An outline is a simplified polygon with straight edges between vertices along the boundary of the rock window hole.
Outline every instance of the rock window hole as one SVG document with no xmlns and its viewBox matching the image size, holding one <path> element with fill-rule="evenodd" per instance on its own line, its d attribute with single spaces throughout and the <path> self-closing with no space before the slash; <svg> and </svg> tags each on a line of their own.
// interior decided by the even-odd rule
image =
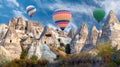
<svg viewBox="0 0 120 67">
<path fill-rule="evenodd" d="M 115 25 L 113 22 L 112 25 Z"/>
<path fill-rule="evenodd" d="M 44 44 L 46 44 L 46 41 L 44 41 Z"/>
<path fill-rule="evenodd" d="M 40 32 L 36 31 L 37 34 Z"/>
<path fill-rule="evenodd" d="M 25 30 L 27 30 L 27 27 L 25 27 Z"/>
<path fill-rule="evenodd" d="M 10 43 L 12 43 L 12 40 L 10 40 Z"/>
</svg>

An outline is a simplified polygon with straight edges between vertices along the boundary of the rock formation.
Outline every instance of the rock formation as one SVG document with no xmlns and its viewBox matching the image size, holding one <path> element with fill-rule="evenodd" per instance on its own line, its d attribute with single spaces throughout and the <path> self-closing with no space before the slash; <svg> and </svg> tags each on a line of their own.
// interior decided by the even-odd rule
<svg viewBox="0 0 120 67">
<path fill-rule="evenodd" d="M 10 58 L 9 55 L 10 57 L 10 53 L 2 46 L 0 46 L 0 55 L 3 55 L 7 57 L 8 58 Z"/>
<path fill-rule="evenodd" d="M 94 47 L 95 45 L 96 47 L 97 40 L 99 36 L 99 32 L 96 28 L 96 26 L 93 26 L 91 29 L 91 30 L 88 35 L 87 39 L 83 48 L 82 51 L 86 51 Z"/>
<path fill-rule="evenodd" d="M 32 37 L 36 39 L 40 39 L 39 38 L 43 30 L 43 27 L 41 23 L 33 21 L 28 21 L 27 24 L 27 34 Z"/>
<path fill-rule="evenodd" d="M 40 46 L 39 41 L 37 41 L 33 42 L 30 46 L 28 52 L 28 56 L 27 54 L 28 58 L 30 58 L 34 55 L 38 57 L 39 60 L 41 57 Z"/>
<path fill-rule="evenodd" d="M 45 26 L 45 27 L 39 39 L 41 42 L 41 44 L 56 44 L 57 40 L 57 38 L 59 35 L 56 31 L 48 26 Z"/>
<path fill-rule="evenodd" d="M 86 24 L 84 22 L 82 25 L 78 30 L 72 40 L 70 45 L 71 47 L 71 53 L 77 53 L 81 52 L 82 49 L 84 45 L 87 38 L 88 33 L 88 29 Z"/>
<path fill-rule="evenodd" d="M 104 42 L 108 41 L 111 42 L 112 46 L 114 46 L 118 45 L 118 49 L 120 49 L 120 33 L 119 35 L 120 28 L 120 24 L 116 16 L 112 10 L 109 12 L 109 16 L 108 14 L 107 19 L 102 29 L 102 34 L 98 42 L 98 43 L 102 41 L 106 41 Z"/>
<path fill-rule="evenodd" d="M 43 44 L 41 45 L 40 46 L 40 50 L 42 55 L 41 58 L 43 59 L 47 59 L 51 62 L 55 60 L 53 59 L 56 59 L 56 54 L 51 51 L 49 46 L 47 44 Z"/>
<path fill-rule="evenodd" d="M 8 26 L 5 24 L 1 24 L 0 27 L 0 41 L 3 39 L 8 29 Z"/>
<path fill-rule="evenodd" d="M 68 37 L 73 38 L 75 34 L 75 33 L 74 29 L 71 29 L 68 34 Z"/>
<path fill-rule="evenodd" d="M 96 26 L 93 26 L 88 36 L 87 44 L 96 45 L 97 40 L 98 38 L 99 32 L 96 28 Z"/>
<path fill-rule="evenodd" d="M 2 45 L 0 46 L 2 46 L 11 54 L 10 57 L 11 59 L 15 59 L 15 58 L 19 59 L 20 57 L 20 55 L 22 51 L 20 44 L 20 39 L 19 39 L 17 34 L 14 28 L 13 27 L 9 27 L 9 28 L 6 33 L 4 38 L 3 39 L 0 44 Z"/>
<path fill-rule="evenodd" d="M 52 61 L 56 58 L 56 54 L 55 54 L 52 52 L 47 44 L 40 44 L 40 43 L 37 39 L 37 41 L 32 43 L 30 46 L 29 50 L 28 51 L 28 56 L 27 54 L 28 58 L 30 58 L 34 55 L 38 57 L 38 59 L 46 59 L 50 61 Z"/>
<path fill-rule="evenodd" d="M 79 27 L 76 34 L 72 28 L 69 33 L 63 31 L 57 30 L 54 29 L 48 26 L 43 27 L 41 23 L 39 22 L 27 20 L 23 18 L 17 17 L 12 18 L 12 20 L 7 24 L 0 24 L 0 55 L 4 55 L 12 59 L 18 58 L 19 60 L 20 56 L 20 55 L 22 51 L 22 47 L 24 51 L 24 49 L 28 49 L 28 58 L 33 57 L 31 56 L 35 55 L 39 58 L 38 59 L 44 58 L 50 60 L 48 61 L 53 61 L 56 57 L 55 51 L 57 53 L 54 49 L 53 53 L 50 47 L 54 47 L 57 49 L 58 47 L 66 49 L 65 48 L 66 44 L 70 44 L 71 52 L 72 53 L 78 53 L 84 51 L 90 51 L 90 52 L 94 51 L 94 46 L 95 46 L 99 43 L 105 41 L 105 42 L 107 41 L 111 42 L 112 46 L 114 46 L 118 45 L 118 49 L 120 49 L 120 37 L 119 33 L 120 29 L 120 25 L 119 21 L 113 11 L 110 11 L 109 16 L 108 14 L 107 19 L 102 28 L 103 29 L 97 30 L 95 26 L 92 27 L 89 33 L 88 34 L 88 29 L 86 24 L 84 23 Z M 63 44 L 64 42 L 65 46 L 63 47 L 60 46 L 61 42 Z M 61 41 L 58 40 L 60 39 Z"/>
</svg>

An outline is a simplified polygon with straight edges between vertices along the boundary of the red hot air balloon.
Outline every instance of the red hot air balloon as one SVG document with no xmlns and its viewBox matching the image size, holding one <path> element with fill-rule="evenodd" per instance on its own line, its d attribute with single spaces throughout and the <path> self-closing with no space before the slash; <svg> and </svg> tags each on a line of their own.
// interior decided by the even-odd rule
<svg viewBox="0 0 120 67">
<path fill-rule="evenodd" d="M 55 11 L 53 15 L 53 19 L 55 22 L 57 26 L 61 28 L 61 30 L 64 30 L 66 28 L 70 21 L 72 17 L 72 15 L 70 11 L 64 9 L 60 9 L 56 11 Z"/>
</svg>

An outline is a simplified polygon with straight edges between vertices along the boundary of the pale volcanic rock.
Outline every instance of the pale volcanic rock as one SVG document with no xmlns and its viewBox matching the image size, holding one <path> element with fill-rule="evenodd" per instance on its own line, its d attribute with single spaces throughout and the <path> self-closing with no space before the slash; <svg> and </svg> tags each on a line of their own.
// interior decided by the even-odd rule
<svg viewBox="0 0 120 67">
<path fill-rule="evenodd" d="M 41 23 L 39 22 L 32 21 L 28 21 L 27 26 L 27 33 L 28 35 L 37 39 L 39 39 L 40 36 L 43 30 L 43 27 Z"/>
<path fill-rule="evenodd" d="M 68 34 L 68 37 L 73 38 L 75 34 L 75 33 L 74 29 L 71 29 Z"/>
<path fill-rule="evenodd" d="M 114 46 L 118 45 L 118 49 L 120 49 L 120 33 L 119 35 L 120 28 L 120 24 L 114 12 L 112 10 L 109 12 L 109 16 L 108 14 L 107 19 L 102 29 L 102 34 L 100 38 L 99 39 L 98 43 L 102 41 L 106 42 L 107 41 L 111 42 L 112 46 Z"/>
<path fill-rule="evenodd" d="M 46 25 L 39 39 L 41 42 L 41 44 L 56 44 L 56 40 L 57 40 L 56 36 L 58 35 L 57 32 L 53 29 L 47 26 Z"/>
<path fill-rule="evenodd" d="M 9 27 L 5 24 L 1 24 L 0 27 L 0 41 L 3 39 Z"/>
<path fill-rule="evenodd" d="M 3 46 L 0 46 L 0 55 L 3 55 L 9 58 L 10 54 Z"/>
<path fill-rule="evenodd" d="M 15 17 L 11 19 L 8 24 L 9 27 L 13 27 L 15 29 L 18 19 L 18 17 Z"/>
<path fill-rule="evenodd" d="M 34 55 L 38 57 L 39 60 L 41 58 L 40 45 L 39 41 L 34 41 L 36 42 L 32 42 L 29 48 L 27 56 L 29 57 L 27 58 L 30 58 Z"/>
<path fill-rule="evenodd" d="M 93 26 L 88 36 L 87 43 L 86 44 L 96 45 L 97 40 L 99 35 L 99 31 L 97 30 L 96 26 Z"/>
<path fill-rule="evenodd" d="M 96 27 L 97 26 L 93 26 L 91 29 L 91 30 L 88 35 L 87 39 L 84 46 L 82 50 L 82 52 L 87 51 L 94 47 L 95 45 L 96 47 L 97 40 L 99 36 L 99 32 Z"/>
<path fill-rule="evenodd" d="M 15 58 L 19 59 L 22 51 L 20 44 L 20 41 L 16 32 L 14 28 L 12 27 L 10 27 L 7 31 L 6 35 L 5 36 L 1 42 L 2 46 L 11 54 L 10 57 L 11 59 L 15 59 Z"/>
<path fill-rule="evenodd" d="M 70 45 L 71 49 L 71 53 L 77 53 L 81 52 L 81 51 L 84 46 L 86 39 L 87 39 L 88 31 L 88 30 L 87 26 L 84 22 L 81 27 L 80 27 L 75 35 L 72 40 Z"/>
</svg>

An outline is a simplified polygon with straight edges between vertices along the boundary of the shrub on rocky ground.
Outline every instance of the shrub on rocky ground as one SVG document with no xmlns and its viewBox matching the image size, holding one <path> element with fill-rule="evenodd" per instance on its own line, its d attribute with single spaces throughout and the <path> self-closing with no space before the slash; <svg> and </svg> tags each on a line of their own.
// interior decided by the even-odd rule
<svg viewBox="0 0 120 67">
<path fill-rule="evenodd" d="M 112 47 L 110 43 L 102 43 L 98 45 L 97 44 L 96 48 L 98 51 L 98 55 L 96 56 L 94 56 L 86 52 L 82 52 L 78 54 L 69 54 L 65 57 L 61 56 L 59 56 L 57 60 L 54 60 L 58 62 L 50 63 L 46 60 L 37 60 L 37 57 L 36 56 L 32 56 L 31 59 L 23 58 L 25 59 L 19 59 L 19 60 L 17 59 L 12 61 L 2 65 L 4 66 L 2 67 L 120 67 L 120 50 L 117 50 L 117 47 Z M 24 51 L 23 54 L 22 56 L 24 56 Z M 25 54 L 26 56 L 26 51 Z"/>
<path fill-rule="evenodd" d="M 37 62 L 38 58 L 36 55 L 34 55 L 30 58 L 33 62 Z"/>
<path fill-rule="evenodd" d="M 27 57 L 28 51 L 27 50 L 23 50 L 21 53 L 20 59 L 26 59 Z"/>
<path fill-rule="evenodd" d="M 97 47 L 97 48 L 99 52 L 98 51 L 98 56 L 102 58 L 104 62 L 104 66 L 107 67 L 117 67 L 115 66 L 119 67 L 120 63 L 120 57 L 119 59 L 120 55 L 120 50 L 117 50 L 117 46 L 115 46 L 113 47 L 110 42 L 102 42 L 98 44 Z"/>
<path fill-rule="evenodd" d="M 61 47 L 58 47 L 58 50 L 63 51 L 65 50 Z"/>
<path fill-rule="evenodd" d="M 10 59 L 5 56 L 0 54 L 0 66 L 5 63 L 10 62 Z"/>
<path fill-rule="evenodd" d="M 48 61 L 46 60 L 39 60 L 35 62 L 33 60 L 29 59 L 16 59 L 8 63 L 2 65 L 2 67 L 45 67 L 47 65 Z"/>
</svg>

